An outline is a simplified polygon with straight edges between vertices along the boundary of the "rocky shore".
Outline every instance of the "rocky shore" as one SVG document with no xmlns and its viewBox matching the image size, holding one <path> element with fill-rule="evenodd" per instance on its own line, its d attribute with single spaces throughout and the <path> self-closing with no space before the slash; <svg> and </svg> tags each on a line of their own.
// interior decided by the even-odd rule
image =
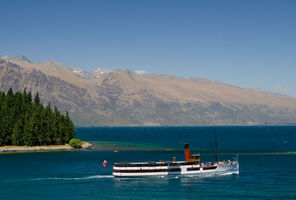
<svg viewBox="0 0 296 200">
<path fill-rule="evenodd" d="M 20 152 L 38 152 L 57 151 L 62 151 L 81 150 L 82 149 L 86 150 L 91 149 L 92 145 L 90 143 L 83 141 L 81 147 L 83 148 L 74 148 L 69 145 L 70 144 L 61 145 L 57 145 L 39 146 L 0 146 L 0 153 Z"/>
</svg>

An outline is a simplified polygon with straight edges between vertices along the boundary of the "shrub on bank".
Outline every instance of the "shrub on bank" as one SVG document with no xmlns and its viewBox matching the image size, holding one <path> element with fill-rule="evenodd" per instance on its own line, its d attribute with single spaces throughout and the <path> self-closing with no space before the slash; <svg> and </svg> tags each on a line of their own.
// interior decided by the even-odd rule
<svg viewBox="0 0 296 200">
<path fill-rule="evenodd" d="M 69 145 L 72 147 L 77 148 L 81 148 L 81 145 L 82 143 L 80 139 L 76 139 L 74 138 L 70 140 Z"/>
</svg>

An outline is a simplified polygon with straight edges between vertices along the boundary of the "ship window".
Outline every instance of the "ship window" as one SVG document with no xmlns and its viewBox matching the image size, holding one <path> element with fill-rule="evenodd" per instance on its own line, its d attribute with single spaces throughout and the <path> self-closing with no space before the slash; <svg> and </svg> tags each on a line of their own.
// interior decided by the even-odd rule
<svg viewBox="0 0 296 200">
<path fill-rule="evenodd" d="M 211 167 L 204 167 L 203 170 L 207 170 L 216 169 L 217 167 L 218 166 L 213 166 Z"/>
<path fill-rule="evenodd" d="M 196 168 L 187 168 L 187 171 L 196 171 L 200 170 L 199 166 L 198 168 L 194 167 Z"/>
<path fill-rule="evenodd" d="M 113 170 L 113 172 L 126 173 L 140 173 L 155 172 L 179 172 L 182 170 L 179 168 L 173 168 L 169 169 L 161 169 L 145 170 L 141 169 L 143 170 Z"/>
<path fill-rule="evenodd" d="M 179 168 L 172 168 L 167 170 L 169 171 L 167 172 L 180 172 L 182 170 Z"/>
</svg>

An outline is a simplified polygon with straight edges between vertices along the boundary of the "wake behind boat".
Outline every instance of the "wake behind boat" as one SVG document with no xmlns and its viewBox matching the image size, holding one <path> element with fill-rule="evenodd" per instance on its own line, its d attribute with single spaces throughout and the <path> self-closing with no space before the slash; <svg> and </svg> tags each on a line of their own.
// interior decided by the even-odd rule
<svg viewBox="0 0 296 200">
<path fill-rule="evenodd" d="M 135 162 L 131 163 L 123 162 L 113 164 L 113 177 L 135 177 L 158 176 L 176 175 L 179 176 L 197 176 L 201 175 L 217 173 L 238 174 L 239 172 L 239 165 L 238 160 L 228 161 L 227 162 L 223 161 L 210 162 L 206 162 L 200 163 L 200 154 L 196 154 L 190 155 L 189 145 L 185 143 L 184 147 L 185 155 L 185 161 L 176 161 L 175 156 L 172 161 L 148 162 Z"/>
</svg>

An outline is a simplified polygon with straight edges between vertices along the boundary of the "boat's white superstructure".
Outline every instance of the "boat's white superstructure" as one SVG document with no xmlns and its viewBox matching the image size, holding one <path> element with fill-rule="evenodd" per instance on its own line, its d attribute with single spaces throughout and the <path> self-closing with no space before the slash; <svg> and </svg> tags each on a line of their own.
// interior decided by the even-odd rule
<svg viewBox="0 0 296 200">
<path fill-rule="evenodd" d="M 162 162 L 164 161 L 156 162 L 150 162 L 128 163 L 114 163 L 113 168 L 113 175 L 116 177 L 130 177 L 153 176 L 165 176 L 169 175 L 192 176 L 196 176 L 208 173 L 228 173 L 230 174 L 235 173 L 239 174 L 239 164 L 237 160 L 224 162 L 218 162 L 212 163 L 214 162 L 200 163 L 200 155 L 198 154 L 190 156 L 189 148 L 188 144 L 185 144 L 185 155 L 186 161 L 172 161 Z"/>
</svg>

